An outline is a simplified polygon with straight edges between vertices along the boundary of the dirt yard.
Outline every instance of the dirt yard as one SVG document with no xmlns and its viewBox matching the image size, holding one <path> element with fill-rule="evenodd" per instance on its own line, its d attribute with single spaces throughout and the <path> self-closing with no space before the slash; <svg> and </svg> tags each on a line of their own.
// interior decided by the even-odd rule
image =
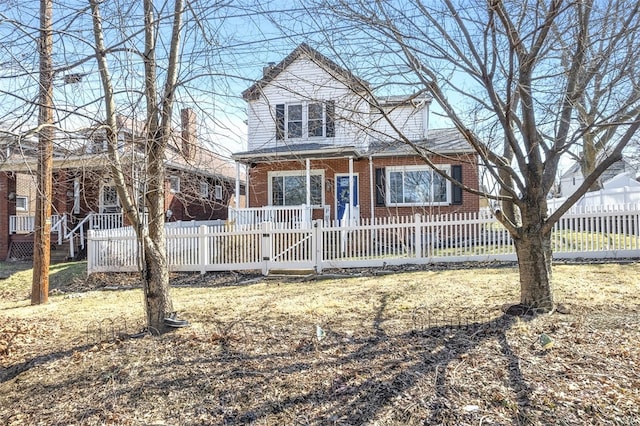
<svg viewBox="0 0 640 426">
<path fill-rule="evenodd" d="M 29 306 L 28 289 L 9 279 L 0 280 L 0 422 L 5 425 L 420 425 L 640 425 L 640 263 L 588 265 L 556 265 L 554 271 L 555 295 L 562 308 L 554 314 L 520 318 L 503 314 L 504 306 L 518 301 L 518 275 L 514 266 L 491 264 L 472 269 L 466 265 L 388 270 L 337 271 L 328 277 L 263 277 L 237 274 L 174 275 L 172 295 L 178 314 L 192 325 L 158 337 L 134 334 L 142 329 L 142 294 L 135 276 L 111 274 L 55 283 L 49 305 Z"/>
</svg>

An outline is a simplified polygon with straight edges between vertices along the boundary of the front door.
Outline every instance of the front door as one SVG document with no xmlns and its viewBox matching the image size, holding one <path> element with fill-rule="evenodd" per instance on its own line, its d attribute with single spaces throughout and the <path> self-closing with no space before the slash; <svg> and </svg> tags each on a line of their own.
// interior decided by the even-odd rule
<svg viewBox="0 0 640 426">
<path fill-rule="evenodd" d="M 346 208 L 350 201 L 349 190 L 349 174 L 335 174 L 336 216 L 336 220 L 342 220 L 344 216 Z M 358 177 L 355 173 L 353 176 L 353 191 L 354 189 L 353 199 L 354 207 L 359 205 L 359 187 L 358 183 L 359 181 Z"/>
</svg>

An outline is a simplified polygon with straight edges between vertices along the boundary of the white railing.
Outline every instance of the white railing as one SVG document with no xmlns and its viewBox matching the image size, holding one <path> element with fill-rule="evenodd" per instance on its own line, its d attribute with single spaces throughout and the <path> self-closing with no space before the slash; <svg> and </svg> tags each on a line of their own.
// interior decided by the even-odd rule
<svg viewBox="0 0 640 426">
<path fill-rule="evenodd" d="M 298 206 L 269 206 L 250 208 L 234 208 L 230 207 L 228 210 L 228 221 L 236 225 L 255 225 L 264 222 L 269 222 L 287 225 L 297 227 L 310 227 L 313 220 L 313 212 L 316 210 L 322 210 L 322 219 L 328 222 L 329 218 L 330 206 L 312 206 L 300 205 Z"/>
<path fill-rule="evenodd" d="M 89 229 L 98 229 L 102 230 L 107 229 L 112 229 L 119 228 L 123 227 L 123 213 L 91 213 L 86 217 L 89 218 Z"/>
<path fill-rule="evenodd" d="M 90 213 L 69 230 L 69 217 L 65 214 L 51 216 L 51 232 L 57 234 L 57 244 L 61 245 L 65 240 L 69 240 L 69 254 L 72 259 L 75 255 L 75 237 L 78 236 L 79 240 L 79 247 L 85 248 L 85 227 L 92 229 L 114 229 L 123 227 L 123 215 L 120 213 L 107 213 L 103 214 L 95 213 Z M 11 215 L 9 218 L 9 230 L 10 234 L 32 233 L 35 228 L 35 216 L 25 216 Z"/>
<path fill-rule="evenodd" d="M 388 265 L 470 261 L 516 261 L 515 249 L 508 231 L 493 218 L 481 213 L 381 218 L 376 220 L 360 219 L 359 223 L 346 226 L 338 221 L 331 223 L 316 219 L 311 227 L 284 226 L 269 221 L 254 225 L 238 226 L 234 225 L 167 228 L 166 240 L 169 269 L 176 271 L 192 271 L 259 270 L 266 274 L 273 269 L 313 269 L 318 272 L 327 268 L 372 267 Z M 640 257 L 640 207 L 636 205 L 601 208 L 597 211 L 578 211 L 567 214 L 556 224 L 552 236 L 553 258 L 619 258 Z M 131 227 L 118 230 L 90 231 L 88 238 L 88 272 L 135 271 L 138 245 Z"/>
<path fill-rule="evenodd" d="M 35 229 L 35 216 L 11 215 L 9 217 L 9 233 L 11 234 L 32 233 Z M 62 216 L 56 215 L 51 215 L 51 223 L 55 224 L 59 222 Z M 58 232 L 56 227 L 52 226 L 51 232 Z"/>
</svg>

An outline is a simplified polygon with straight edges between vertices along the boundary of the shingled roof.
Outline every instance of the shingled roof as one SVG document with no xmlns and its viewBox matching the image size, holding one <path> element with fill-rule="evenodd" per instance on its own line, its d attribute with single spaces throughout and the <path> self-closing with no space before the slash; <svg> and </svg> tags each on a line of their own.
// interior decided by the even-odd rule
<svg viewBox="0 0 640 426">
<path fill-rule="evenodd" d="M 258 99 L 263 88 L 271 82 L 291 64 L 296 60 L 302 57 L 305 57 L 312 61 L 336 78 L 339 79 L 357 91 L 368 90 L 368 83 L 354 75 L 327 57 L 305 43 L 302 43 L 285 58 L 279 63 L 266 68 L 263 77 L 246 90 L 242 92 L 242 98 L 248 101 Z"/>
</svg>

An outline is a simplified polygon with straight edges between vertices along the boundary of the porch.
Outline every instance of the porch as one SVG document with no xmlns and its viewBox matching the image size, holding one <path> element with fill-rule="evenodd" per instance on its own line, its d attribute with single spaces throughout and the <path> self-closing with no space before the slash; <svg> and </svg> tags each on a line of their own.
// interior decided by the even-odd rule
<svg viewBox="0 0 640 426">
<path fill-rule="evenodd" d="M 85 248 L 87 230 L 103 230 L 120 228 L 124 226 L 124 221 L 122 213 L 90 213 L 83 218 L 79 218 L 66 214 L 51 216 L 51 243 L 52 249 L 60 253 L 57 260 L 62 261 L 68 258 L 75 259 Z M 23 215 L 9 215 L 9 247 L 7 259 L 29 259 L 33 253 L 35 222 L 35 216 Z"/>
</svg>

